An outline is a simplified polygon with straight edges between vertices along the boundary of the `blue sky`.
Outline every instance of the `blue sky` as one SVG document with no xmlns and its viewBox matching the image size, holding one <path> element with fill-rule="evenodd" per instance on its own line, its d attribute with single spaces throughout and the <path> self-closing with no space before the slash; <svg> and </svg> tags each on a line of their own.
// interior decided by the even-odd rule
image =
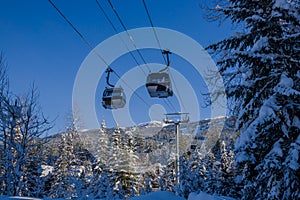
<svg viewBox="0 0 300 200">
<path fill-rule="evenodd" d="M 0 7 L 0 49 L 4 54 L 9 67 L 10 88 L 14 93 L 21 94 L 27 91 L 33 82 L 38 87 L 40 94 L 40 104 L 45 115 L 52 119 L 57 118 L 52 132 L 64 131 L 67 117 L 72 111 L 72 94 L 73 86 L 77 72 L 82 62 L 90 52 L 89 48 L 46 0 L 31 0 L 25 1 L 3 0 Z M 225 23 L 221 26 L 216 23 L 208 22 L 204 17 L 206 11 L 200 7 L 206 1 L 196 0 L 179 1 L 169 0 L 147 0 L 146 2 L 155 26 L 176 30 L 189 36 L 205 47 L 230 35 L 232 31 L 231 26 Z M 74 1 L 62 0 L 52 0 L 94 47 L 115 34 L 113 30 L 97 6 L 95 0 L 78 0 Z M 151 26 L 148 20 L 141 0 L 111 0 L 118 11 L 128 29 Z M 130 104 L 136 115 L 132 117 L 138 123 L 149 120 L 147 108 L 143 108 L 142 102 L 134 97 Z M 134 64 L 128 55 L 122 57 L 115 62 L 115 66 L 126 66 L 119 70 L 121 74 L 129 70 Z M 99 120 L 106 118 L 108 127 L 114 125 L 110 112 L 102 109 L 100 102 L 96 107 Z M 119 32 L 124 31 L 105 0 L 99 0 L 108 13 Z M 148 60 L 160 62 L 160 56 L 158 51 L 145 50 L 141 52 Z M 138 91 L 149 104 L 164 104 L 156 99 L 150 99 L 142 86 Z M 184 70 L 178 66 L 177 70 L 183 70 L 187 79 L 193 80 L 193 70 L 189 67 Z M 174 55 L 171 59 L 177 66 L 187 64 L 179 57 Z M 102 91 L 105 86 L 102 78 L 98 86 L 97 95 L 98 101 L 101 97 Z M 169 99 L 175 107 L 178 103 L 176 98 Z"/>
</svg>

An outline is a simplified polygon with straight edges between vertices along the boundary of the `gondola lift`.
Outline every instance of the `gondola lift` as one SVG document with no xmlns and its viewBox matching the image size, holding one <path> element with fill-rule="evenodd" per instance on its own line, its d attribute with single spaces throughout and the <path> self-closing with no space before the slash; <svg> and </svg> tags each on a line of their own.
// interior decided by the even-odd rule
<svg viewBox="0 0 300 200">
<path fill-rule="evenodd" d="M 103 92 L 102 99 L 102 106 L 106 109 L 117 109 L 122 108 L 125 106 L 126 102 L 126 97 L 124 91 L 122 87 L 115 87 L 113 84 L 109 83 L 110 73 L 114 71 L 109 67 L 106 69 L 107 77 L 106 75 L 106 80 L 107 86 Z"/>
<path fill-rule="evenodd" d="M 146 85 L 147 90 L 151 98 L 156 98 L 154 97 L 161 98 L 166 98 L 170 96 L 173 96 L 173 93 L 171 85 L 171 81 L 170 76 L 168 72 L 170 63 L 169 56 L 170 53 L 171 55 L 171 52 L 167 50 L 165 50 L 164 49 L 163 54 L 165 54 L 167 58 L 167 66 L 163 69 L 158 72 L 151 73 L 147 76 Z"/>
</svg>

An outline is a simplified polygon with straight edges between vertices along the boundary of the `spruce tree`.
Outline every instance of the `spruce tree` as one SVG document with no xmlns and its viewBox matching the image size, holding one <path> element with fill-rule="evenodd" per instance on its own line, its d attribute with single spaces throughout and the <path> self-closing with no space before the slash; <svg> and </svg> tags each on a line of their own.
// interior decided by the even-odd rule
<svg viewBox="0 0 300 200">
<path fill-rule="evenodd" d="M 108 139 L 106 129 L 105 121 L 103 120 L 101 124 L 101 128 L 100 128 L 97 140 L 97 144 L 99 147 L 96 153 L 93 165 L 93 175 L 90 182 L 88 189 L 89 196 L 92 198 L 107 198 L 108 193 L 107 191 L 110 186 L 109 182 L 110 182 L 107 175 L 108 169 L 109 169 L 107 165 L 108 159 L 109 158 Z"/>
<path fill-rule="evenodd" d="M 61 140 L 59 144 L 58 145 L 59 156 L 56 161 L 55 164 L 52 175 L 53 179 L 51 180 L 53 180 L 49 194 L 51 198 L 71 198 L 74 193 L 76 192 L 75 189 L 74 185 L 71 184 L 71 179 L 72 175 L 71 170 L 71 161 L 74 160 L 74 153 L 73 148 L 74 147 L 70 146 L 70 140 L 73 138 L 68 137 L 66 133 L 61 136 Z"/>
<path fill-rule="evenodd" d="M 235 102 L 235 112 L 238 116 L 236 128 L 240 130 L 240 135 L 237 140 L 235 148 L 236 155 L 235 159 L 236 165 L 242 179 L 241 183 L 243 188 L 241 195 L 242 199 L 300 199 L 299 176 L 300 172 L 299 149 L 299 139 L 300 125 L 299 121 L 300 105 L 300 27 L 299 0 L 274 0 L 258 1 L 248 0 L 244 1 L 238 0 L 230 0 L 228 4 L 223 6 L 217 6 L 215 10 L 223 15 L 234 23 L 242 25 L 243 29 L 231 37 L 208 47 L 215 52 L 219 59 L 218 65 L 226 83 L 226 92 L 231 102 Z"/>
<path fill-rule="evenodd" d="M 43 145 L 42 140 L 37 139 L 32 141 L 29 148 L 28 149 L 28 159 L 25 165 L 24 178 L 23 194 L 24 196 L 37 197 L 43 197 L 46 195 L 45 188 L 45 183 L 43 178 L 42 177 L 42 165 L 45 164 L 44 147 L 44 143 Z"/>
<path fill-rule="evenodd" d="M 52 174 L 54 182 L 51 187 L 50 196 L 53 198 L 85 198 L 86 196 L 85 190 L 87 190 L 87 182 L 89 181 L 87 177 L 89 177 L 91 173 L 91 155 L 85 150 L 84 145 L 79 136 L 78 118 L 72 117 L 68 125 L 67 124 L 66 132 L 62 134 L 60 144 L 59 142 L 58 147 L 59 155 L 55 163 L 54 169 Z"/>
<path fill-rule="evenodd" d="M 193 172 L 191 168 L 191 164 L 189 160 L 182 156 L 181 156 L 179 161 L 180 169 L 179 180 L 181 181 L 175 186 L 175 190 L 176 194 L 185 198 L 189 197 L 188 196 L 191 192 L 195 192 L 195 188 L 193 186 L 193 182 L 195 177 Z"/>
<path fill-rule="evenodd" d="M 107 165 L 107 161 L 109 156 L 109 146 L 108 136 L 107 134 L 105 120 L 103 120 L 101 124 L 101 127 L 99 131 L 98 140 L 98 145 L 99 147 L 96 154 L 96 158 L 98 163 L 98 167 L 100 167 L 100 165 L 103 165 L 102 168 Z"/>
</svg>

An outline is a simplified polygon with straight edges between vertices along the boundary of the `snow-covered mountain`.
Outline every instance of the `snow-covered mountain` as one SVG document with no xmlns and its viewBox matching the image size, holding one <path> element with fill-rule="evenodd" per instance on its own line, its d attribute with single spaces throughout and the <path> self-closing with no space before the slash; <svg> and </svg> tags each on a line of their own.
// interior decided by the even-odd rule
<svg viewBox="0 0 300 200">
<path fill-rule="evenodd" d="M 142 168 L 146 168 L 155 163 L 165 164 L 175 150 L 176 148 L 175 143 L 175 129 L 174 125 L 165 123 L 158 121 L 152 121 L 150 122 L 142 123 L 132 127 L 120 127 L 121 138 L 121 142 L 126 140 L 126 135 L 131 132 L 136 142 L 135 146 L 135 150 L 141 159 L 140 162 L 147 165 L 142 166 Z M 229 144 L 235 142 L 236 134 L 234 131 L 234 127 L 235 117 L 222 117 L 224 118 L 208 119 L 202 120 L 198 122 L 191 122 L 187 124 L 180 124 L 180 132 L 182 136 L 180 137 L 181 153 L 183 153 L 192 150 L 203 149 L 203 144 L 207 143 L 206 149 L 210 149 L 218 138 L 224 140 Z M 86 145 L 87 150 L 93 155 L 95 155 L 101 147 L 98 140 L 100 129 L 94 130 L 86 130 L 79 133 L 82 140 Z M 51 147 L 56 148 L 57 144 L 59 141 L 61 134 L 57 134 L 47 138 Z M 110 142 L 115 129 L 113 128 L 107 128 L 106 133 Z M 216 130 L 220 130 L 221 134 L 214 135 Z M 145 154 L 147 154 L 147 162 L 145 159 Z M 144 144 L 139 144 L 141 142 Z"/>
</svg>

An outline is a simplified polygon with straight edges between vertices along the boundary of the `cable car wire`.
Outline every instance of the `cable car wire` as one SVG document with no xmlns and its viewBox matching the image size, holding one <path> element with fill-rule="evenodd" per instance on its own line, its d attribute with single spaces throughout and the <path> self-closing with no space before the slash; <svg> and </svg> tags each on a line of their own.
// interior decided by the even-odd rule
<svg viewBox="0 0 300 200">
<path fill-rule="evenodd" d="M 141 65 L 139 63 L 133 54 L 132 51 L 130 51 L 129 47 L 128 47 L 123 39 L 118 33 L 119 33 L 117 29 L 114 25 L 113 23 L 98 0 L 96 0 L 96 2 L 100 10 L 101 10 L 105 17 L 107 21 L 108 21 L 115 33 L 116 34 L 120 37 L 119 38 L 125 47 L 126 49 L 134 60 L 138 67 L 139 66 Z M 140 67 L 141 70 L 145 76 L 147 75 L 145 71 Z"/>
<path fill-rule="evenodd" d="M 51 0 L 47 0 L 63 18 L 71 27 L 85 43 L 92 51 L 92 52 L 96 54 L 99 59 L 109 68 L 110 68 L 109 64 L 106 61 L 98 52 L 94 50 L 94 48 L 91 44 L 80 32 L 72 23 L 62 12 Z M 129 86 L 126 81 L 122 79 L 118 73 L 114 70 L 113 69 L 113 73 L 129 88 L 140 100 L 150 108 L 151 106 L 137 93 Z M 172 104 L 172 108 L 175 110 L 174 106 Z M 110 19 L 109 21 L 111 21 Z M 170 101 L 169 103 L 171 103 Z M 159 112 L 158 114 L 160 114 Z"/>
<path fill-rule="evenodd" d="M 177 93 L 181 103 L 182 102 L 184 101 L 182 99 L 178 89 L 177 89 L 176 85 L 174 81 L 174 79 L 171 73 L 171 71 L 169 71 L 170 76 L 172 81 L 173 81 L 176 92 Z M 184 105 L 184 103 L 183 103 L 182 104 L 183 108 L 186 112 L 186 109 Z"/>
<path fill-rule="evenodd" d="M 161 46 L 161 43 L 160 42 L 156 31 L 151 18 L 150 13 L 147 7 L 145 0 L 142 0 L 143 4 L 147 14 L 147 16 L 149 20 L 155 36 L 157 42 L 161 52 L 161 54 L 166 65 L 167 63 L 167 62 L 164 56 L 163 55 L 163 50 Z"/>
<path fill-rule="evenodd" d="M 163 55 L 165 51 L 163 50 L 162 49 L 161 44 L 160 42 L 157 34 L 152 20 L 151 17 L 149 10 L 145 1 L 146 0 L 142 0 L 144 7 L 148 17 L 150 23 L 154 34 L 158 45 L 160 49 L 161 53 L 162 56 L 168 68 L 170 63 L 168 59 L 168 62 Z M 174 84 L 173 84 L 180 100 L 182 102 L 183 102 L 179 92 L 178 91 L 178 90 L 175 83 L 174 79 L 169 69 L 169 73 Z M 176 110 L 172 103 L 168 100 L 171 104 L 174 110 L 175 112 Z M 183 103 L 183 109 L 187 110 L 186 109 L 184 105 Z"/>
<path fill-rule="evenodd" d="M 171 112 L 177 112 L 176 108 L 173 106 L 172 102 L 169 102 L 171 101 L 167 98 L 164 98 L 163 100 L 167 106 L 168 106 L 170 110 L 174 110 Z"/>
<path fill-rule="evenodd" d="M 126 33 L 133 45 L 140 57 L 146 66 L 150 73 L 150 70 L 151 72 L 150 68 L 145 60 L 143 56 L 137 47 L 132 36 L 129 34 L 128 30 L 125 25 L 121 18 L 116 9 L 113 5 L 110 0 L 107 0 L 107 1 L 109 4 L 114 13 L 118 19 L 119 21 Z"/>
<path fill-rule="evenodd" d="M 72 28 L 86 44 L 100 59 L 104 62 L 107 67 L 109 66 L 108 64 L 102 56 L 95 51 L 93 47 L 89 42 L 79 31 L 71 22 L 58 8 L 51 0 L 48 0 L 48 1 L 56 10 L 63 18 Z"/>
<path fill-rule="evenodd" d="M 98 53 L 98 52 L 94 50 L 94 48 L 89 42 L 79 31 L 71 22 L 54 3 L 50 0 L 47 1 L 56 9 L 56 10 L 63 18 L 72 28 L 86 44 L 92 51 L 94 53 L 103 61 L 108 68 L 110 68 L 110 67 L 103 57 L 99 54 Z M 133 94 L 134 94 L 144 103 L 150 108 L 151 106 L 138 94 L 129 86 L 126 81 L 122 79 L 118 73 L 114 70 L 113 69 L 113 73 L 128 87 L 131 91 L 132 89 Z"/>
<path fill-rule="evenodd" d="M 114 70 L 113 74 L 114 72 L 116 76 L 130 89 L 136 96 L 150 108 L 152 106 L 146 102 L 141 96 L 132 89 L 126 81 L 124 81 Z"/>
<path fill-rule="evenodd" d="M 123 21 L 118 13 L 116 9 L 113 5 L 110 0 L 107 0 L 108 3 L 118 19 L 124 30 L 126 31 L 127 35 L 131 41 L 137 51 L 139 55 L 142 59 L 149 71 L 151 71 L 144 58 L 139 50 L 135 44 L 133 38 L 129 33 Z M 161 54 L 165 63 L 167 64 L 167 61 L 164 56 L 163 57 L 164 52 L 162 49 L 159 39 L 154 27 L 153 23 L 151 19 L 150 14 L 144 1 L 143 2 L 144 6 L 146 10 L 150 23 L 154 32 L 155 37 L 161 52 Z M 103 8 L 98 0 L 96 0 L 97 3 L 99 7 L 104 14 L 106 18 L 109 22 L 110 24 L 113 28 L 116 33 L 118 33 L 118 32 L 116 28 L 111 21 Z M 176 111 L 175 107 L 173 105 L 169 100 L 167 102 L 164 98 L 164 100 L 167 106 L 175 111 Z M 148 104 L 143 98 L 139 97 L 144 103 Z M 129 86 L 125 83 L 127 86 L 128 88 Z M 130 50 L 128 49 L 127 49 L 128 51 Z M 132 56 L 134 57 L 133 54 Z"/>
</svg>

